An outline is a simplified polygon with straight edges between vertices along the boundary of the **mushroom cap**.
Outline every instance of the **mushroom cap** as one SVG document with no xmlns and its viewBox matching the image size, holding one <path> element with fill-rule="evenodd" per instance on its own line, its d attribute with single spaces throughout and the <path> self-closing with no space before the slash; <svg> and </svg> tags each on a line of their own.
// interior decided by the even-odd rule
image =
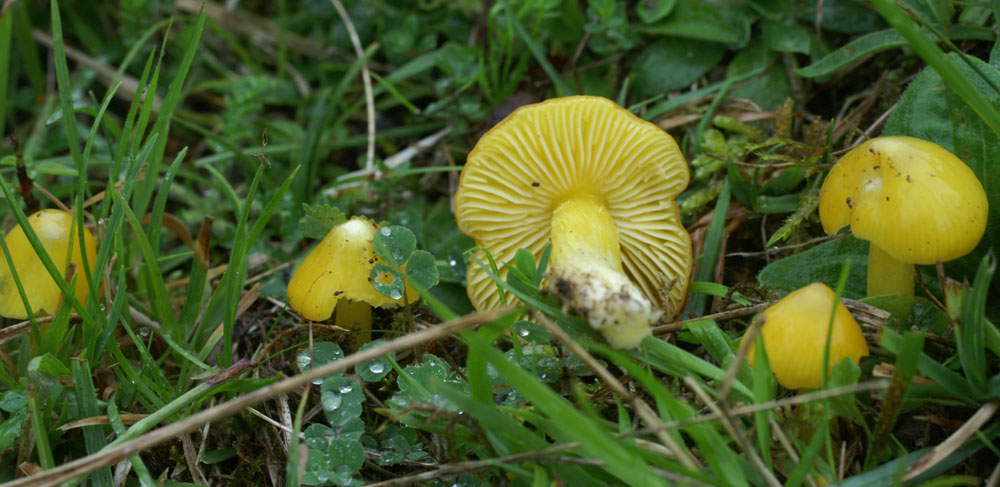
<svg viewBox="0 0 1000 487">
<path fill-rule="evenodd" d="M 570 96 L 520 107 L 484 135 L 469 154 L 456 196 L 456 218 L 460 229 L 491 253 L 498 263 L 512 261 L 517 250 L 524 247 L 539 256 L 549 242 L 552 211 L 567 199 L 587 195 L 603 201 L 614 222 L 619 240 L 624 272 L 656 306 L 672 316 L 684 300 L 691 263 L 690 237 L 681 223 L 675 197 L 686 188 L 690 176 L 684 157 L 672 137 L 654 124 L 644 121 L 604 97 Z M 474 261 L 467 271 L 468 296 L 477 310 L 496 308 L 501 301 L 495 284 Z"/>
<path fill-rule="evenodd" d="M 26 293 L 34 316 L 46 316 L 56 313 L 62 300 L 62 291 L 48 272 L 29 242 L 22 227 L 16 225 L 4 237 L 18 277 Z M 90 289 L 83 270 L 83 261 L 77 228 L 73 226 L 73 214 L 61 210 L 45 209 L 30 215 L 28 221 L 49 256 L 65 277 L 70 240 L 73 239 L 73 253 L 68 263 L 75 265 L 76 285 L 74 292 L 77 299 L 82 302 L 86 300 Z M 27 319 L 27 313 L 18 291 L 9 265 L 0 251 L 0 316 L 17 319 Z M 84 247 L 86 251 L 88 264 L 92 271 L 97 259 L 96 241 L 89 230 L 84 230 Z"/>
<path fill-rule="evenodd" d="M 312 321 L 322 321 L 330 318 L 339 300 L 346 299 L 365 302 L 375 307 L 395 307 L 403 304 L 403 298 L 392 299 L 376 291 L 369 279 L 372 268 L 381 260 L 374 252 L 372 241 L 378 226 L 364 217 L 355 217 L 333 228 L 299 265 L 288 284 L 289 304 L 303 317 Z M 411 287 L 406 286 L 407 298 L 411 303 L 419 297 Z"/>
<path fill-rule="evenodd" d="M 787 389 L 816 388 L 821 387 L 823 371 L 822 364 L 830 315 L 836 296 L 833 290 L 823 283 L 813 283 L 789 294 L 763 312 L 764 323 L 760 329 L 771 368 L 779 383 Z M 869 354 L 867 343 L 860 327 L 843 304 L 838 299 L 830 346 L 830 366 L 834 365 L 848 357 L 857 364 L 861 357 Z M 750 347 L 748 355 L 749 362 L 754 365 L 754 348 Z"/>
<path fill-rule="evenodd" d="M 871 139 L 846 153 L 830 171 L 821 189 L 819 206 L 820 218 L 826 232 L 831 235 L 849 224 L 855 236 L 879 246 L 899 261 L 926 265 L 958 258 L 974 249 L 984 233 L 987 221 L 988 203 L 983 186 L 969 167 L 953 154 L 936 144 L 916 138 L 901 136 L 888 136 Z"/>
</svg>

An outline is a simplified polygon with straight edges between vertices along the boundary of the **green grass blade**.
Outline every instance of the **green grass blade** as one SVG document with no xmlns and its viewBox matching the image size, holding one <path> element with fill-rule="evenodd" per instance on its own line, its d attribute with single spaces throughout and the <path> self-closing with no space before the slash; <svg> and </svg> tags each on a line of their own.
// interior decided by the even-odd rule
<svg viewBox="0 0 1000 487">
<path fill-rule="evenodd" d="M 964 372 L 972 387 L 981 395 L 987 391 L 987 371 L 985 337 L 985 307 L 987 303 L 990 283 L 996 268 L 996 260 L 991 253 L 983 257 L 977 270 L 971 292 L 966 292 L 961 307 L 961 324 L 958 330 L 959 357 Z"/>
<path fill-rule="evenodd" d="M 506 19 L 512 25 L 520 39 L 528 48 L 534 57 L 536 61 L 546 73 L 552 82 L 557 96 L 567 96 L 577 94 L 570 87 L 551 63 L 548 59 L 543 48 L 527 31 L 523 24 L 518 20 L 517 16 L 510 8 L 507 4 L 503 4 L 506 11 Z"/>
<path fill-rule="evenodd" d="M 19 60 L 23 71 L 27 77 L 31 88 L 32 96 L 37 100 L 43 99 L 46 91 L 43 65 L 36 44 L 32 38 L 32 25 L 28 11 L 29 2 L 14 2 L 11 8 L 13 15 L 13 33 L 19 52 Z"/>
<path fill-rule="evenodd" d="M 133 454 L 128 457 L 133 469 L 139 478 L 141 487 L 156 487 L 159 485 L 151 475 L 148 468 L 142 460 L 140 454 Z M 111 425 L 116 435 L 122 435 L 126 430 L 120 416 L 116 402 L 117 397 L 113 397 L 108 403 L 107 414 Z"/>
<path fill-rule="evenodd" d="M 152 133 L 160 135 L 155 143 L 153 155 L 146 170 L 146 176 L 139 184 L 134 196 L 134 211 L 139 214 L 145 214 L 147 206 L 150 200 L 155 185 L 159 179 L 160 167 L 167 141 L 170 121 L 180 101 L 183 86 L 198 49 L 206 17 L 203 9 L 193 26 L 191 38 L 185 50 L 184 55 L 177 68 L 157 117 Z"/>
<path fill-rule="evenodd" d="M 176 339 L 183 339 L 183 331 L 179 329 L 169 299 L 163 278 L 157 260 L 157 255 L 154 251 L 151 244 L 144 231 L 140 220 L 126 203 L 120 192 L 113 188 L 108 190 L 115 200 L 115 204 L 120 206 L 132 229 L 136 242 L 141 250 L 144 263 L 144 269 L 148 276 L 150 283 L 148 296 L 157 320 L 162 326 L 165 335 L 171 335 Z"/>
<path fill-rule="evenodd" d="M 52 21 L 52 33 L 54 60 L 63 124 L 69 149 L 79 175 L 83 174 L 83 161 L 78 136 L 77 127 L 66 58 L 61 19 L 57 0 L 50 1 Z"/>
<path fill-rule="evenodd" d="M 560 441 L 578 441 L 581 445 L 580 449 L 586 456 L 603 461 L 605 469 L 629 485 L 643 485 L 651 487 L 666 485 L 662 478 L 657 475 L 635 450 L 635 445 L 615 438 L 601 426 L 590 420 L 559 395 L 554 392 L 536 378 L 506 359 L 501 352 L 486 342 L 476 334 L 470 333 L 465 335 L 470 345 L 470 353 L 482 354 L 500 373 L 509 382 L 530 400 L 540 412 L 544 412 L 549 418 L 560 418 L 554 425 L 554 433 Z"/>
<path fill-rule="evenodd" d="M 648 339 L 643 341 L 643 349 L 639 351 L 632 351 L 628 353 L 633 357 L 667 373 L 674 376 L 683 377 L 689 375 L 708 378 L 720 382 L 725 376 L 726 371 L 674 345 L 659 339 Z M 732 384 L 733 390 L 740 393 L 748 400 L 752 400 L 753 395 L 749 388 L 737 379 Z M 707 391 L 714 394 L 713 390 Z"/>
<path fill-rule="evenodd" d="M 738 486 L 747 486 L 748 482 L 740 465 L 739 456 L 728 446 L 729 442 L 719 431 L 709 424 L 697 424 L 684 427 L 683 431 L 693 440 L 717 477 L 716 481 L 719 485 Z M 647 392 L 654 397 L 659 408 L 668 414 L 662 414 L 664 420 L 684 420 L 694 418 L 697 412 L 689 405 L 678 399 L 675 394 L 666 388 L 659 379 L 651 374 L 648 370 L 625 355 L 598 343 L 588 343 L 588 347 L 597 350 L 640 382 Z M 684 444 L 683 440 L 676 432 L 671 432 L 680 446 Z M 680 464 L 673 469 L 680 472 L 683 468 Z M 691 476 L 697 472 L 688 472 Z"/>
<path fill-rule="evenodd" d="M 11 41 L 13 37 L 13 23 L 14 13 L 12 9 L 0 15 L 0 135 L 5 134 L 5 124 L 7 116 L 8 90 L 8 86 L 12 72 L 10 64 Z"/>
<path fill-rule="evenodd" d="M 48 424 L 45 420 L 37 395 L 37 390 L 33 387 L 29 387 L 27 395 L 27 402 L 28 410 L 31 422 L 31 427 L 35 437 L 35 446 L 40 464 L 43 469 L 49 469 L 54 468 L 55 463 L 49 439 L 48 428 Z"/>
<path fill-rule="evenodd" d="M 73 360 L 71 366 L 77 399 L 78 415 L 79 419 L 94 417 L 100 415 L 97 400 L 97 392 L 93 386 L 91 370 L 87 361 Z M 105 446 L 103 427 L 98 425 L 84 426 L 82 430 L 88 455 L 94 454 Z M 91 478 L 93 486 L 113 486 L 112 477 L 110 468 L 104 467 L 91 474 Z"/>
<path fill-rule="evenodd" d="M 721 247 L 723 233 L 731 194 L 728 179 L 724 184 L 717 200 L 713 216 L 699 256 L 696 262 L 698 266 L 694 281 L 714 282 L 714 275 L 715 267 Z M 689 299 L 689 303 L 685 310 L 685 315 L 702 316 L 708 300 L 707 296 L 701 293 L 692 295 Z"/>
<path fill-rule="evenodd" d="M 772 401 L 775 395 L 775 379 L 769 364 L 762 336 L 758 332 L 756 342 L 750 346 L 755 346 L 755 363 L 752 374 L 752 389 L 754 396 L 754 404 L 763 404 Z M 761 411 L 754 414 L 754 421 L 758 450 L 766 465 L 771 469 L 773 462 L 771 451 L 771 431 L 770 418 L 774 413 L 770 411 Z"/>
</svg>

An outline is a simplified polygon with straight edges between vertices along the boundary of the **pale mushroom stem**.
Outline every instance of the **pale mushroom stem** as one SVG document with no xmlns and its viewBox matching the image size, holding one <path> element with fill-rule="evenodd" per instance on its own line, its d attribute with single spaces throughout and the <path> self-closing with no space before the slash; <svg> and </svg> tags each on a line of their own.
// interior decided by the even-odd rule
<svg viewBox="0 0 1000 487">
<path fill-rule="evenodd" d="M 622 269 L 620 247 L 616 227 L 604 203 L 593 196 L 583 195 L 566 200 L 554 210 L 551 223 L 552 248 L 547 283 L 547 288 L 572 310 L 586 316 L 591 326 L 603 334 L 611 346 L 617 348 L 634 348 L 650 333 L 650 326 L 663 312 L 655 309 L 638 287 L 625 275 Z"/>
<path fill-rule="evenodd" d="M 351 330 L 371 330 L 372 326 L 371 316 L 372 312 L 372 306 L 363 300 L 355 300 L 343 299 L 336 304 L 334 325 Z M 346 336 L 344 350 L 350 353 L 358 350 L 360 346 L 371 341 L 371 332 L 364 332 L 362 333 L 351 333 Z"/>
<path fill-rule="evenodd" d="M 914 265 L 898 260 L 876 244 L 871 243 L 868 260 L 867 291 L 868 296 L 891 295 L 913 296 L 914 274 Z"/>
</svg>

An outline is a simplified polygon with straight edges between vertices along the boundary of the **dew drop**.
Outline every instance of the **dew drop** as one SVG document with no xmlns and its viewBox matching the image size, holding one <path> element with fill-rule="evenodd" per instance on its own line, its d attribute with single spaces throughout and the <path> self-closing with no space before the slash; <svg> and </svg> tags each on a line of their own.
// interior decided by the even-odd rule
<svg viewBox="0 0 1000 487">
<path fill-rule="evenodd" d="M 390 298 L 395 299 L 399 299 L 402 297 L 402 293 L 400 290 L 396 289 L 392 289 L 390 292 Z"/>
<path fill-rule="evenodd" d="M 385 228 L 380 229 L 380 233 L 385 236 L 390 236 L 391 234 L 391 229 L 387 227 L 383 227 Z"/>
<path fill-rule="evenodd" d="M 323 408 L 327 411 L 333 411 L 340 407 L 342 403 L 342 397 L 338 394 L 330 392 L 324 394 L 322 398 L 322 402 Z"/>
<path fill-rule="evenodd" d="M 528 337 L 531 333 L 530 329 L 524 328 L 520 330 L 519 335 L 522 337 Z"/>
<path fill-rule="evenodd" d="M 457 261 L 454 259 L 450 259 L 448 263 L 451 266 L 457 266 Z"/>
<path fill-rule="evenodd" d="M 370 371 L 375 374 L 379 374 L 383 372 L 385 368 L 383 363 L 379 361 L 380 362 L 375 362 L 370 365 L 369 368 Z"/>
<path fill-rule="evenodd" d="M 341 386 L 339 390 L 341 394 L 345 394 L 349 393 L 353 390 L 352 386 L 348 384 L 345 384 Z"/>
</svg>

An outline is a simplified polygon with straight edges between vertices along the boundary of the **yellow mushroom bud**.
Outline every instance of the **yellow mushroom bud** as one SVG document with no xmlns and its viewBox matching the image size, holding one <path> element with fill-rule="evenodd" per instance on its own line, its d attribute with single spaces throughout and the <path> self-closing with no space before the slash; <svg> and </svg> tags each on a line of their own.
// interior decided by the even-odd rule
<svg viewBox="0 0 1000 487">
<path fill-rule="evenodd" d="M 29 224 L 36 234 L 50 258 L 66 278 L 71 264 L 76 275 L 75 296 L 81 303 L 86 300 L 90 289 L 83 270 L 83 260 L 79 238 L 78 227 L 74 226 L 72 214 L 57 209 L 47 209 L 35 213 L 28 217 Z M 46 316 L 56 313 L 62 300 L 62 292 L 35 252 L 21 227 L 17 226 L 10 230 L 4 237 L 18 277 L 27 295 L 34 316 Z M 0 316 L 18 319 L 26 319 L 28 315 L 18 291 L 8 262 L 4 257 L 0 262 Z M 84 230 L 84 246 L 86 250 L 87 262 L 92 271 L 96 261 L 96 241 L 88 230 Z M 72 257 L 68 257 L 71 239 L 73 243 Z"/>
<path fill-rule="evenodd" d="M 771 369 L 782 386 L 789 389 L 814 389 L 822 385 L 824 355 L 830 317 L 836 297 L 832 289 L 822 283 L 813 283 L 791 293 L 767 309 L 763 314 L 764 322 L 760 330 Z M 836 312 L 830 337 L 829 360 L 830 368 L 847 357 L 857 364 L 861 357 L 870 353 L 861 329 L 842 302 L 836 300 Z M 748 356 L 751 366 L 755 364 L 754 349 L 751 343 Z"/>
</svg>

